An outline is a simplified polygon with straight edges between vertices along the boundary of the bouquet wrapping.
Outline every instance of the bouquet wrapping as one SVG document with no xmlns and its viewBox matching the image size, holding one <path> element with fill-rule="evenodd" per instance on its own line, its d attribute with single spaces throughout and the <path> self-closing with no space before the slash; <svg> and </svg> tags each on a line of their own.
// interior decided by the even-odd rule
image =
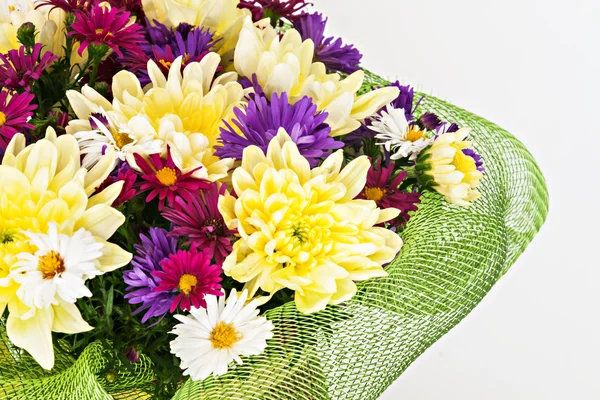
<svg viewBox="0 0 600 400">
<path fill-rule="evenodd" d="M 548 196 L 542 174 L 530 154 L 517 139 L 496 125 L 448 103 L 361 69 L 358 49 L 324 33 L 326 18 L 306 10 L 306 1 L 162 0 L 91 2 L 50 0 L 10 5 L 0 21 L 0 151 L 0 312 L 0 399 L 375 399 L 427 348 L 463 319 L 516 260 L 543 224 L 548 210 Z"/>
</svg>

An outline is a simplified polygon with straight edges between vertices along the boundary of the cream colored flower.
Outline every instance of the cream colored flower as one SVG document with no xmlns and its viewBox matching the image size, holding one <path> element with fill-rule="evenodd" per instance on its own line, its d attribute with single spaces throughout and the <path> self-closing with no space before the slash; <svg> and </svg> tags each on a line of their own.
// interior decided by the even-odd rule
<svg viewBox="0 0 600 400">
<path fill-rule="evenodd" d="M 249 10 L 238 8 L 239 0 L 143 0 L 142 2 L 146 15 L 150 21 L 156 20 L 169 27 L 174 27 L 182 23 L 186 23 L 208 29 L 214 34 L 216 39 L 221 39 L 216 43 L 215 51 L 222 55 L 225 62 L 229 62 L 245 17 L 249 15 Z"/>
<path fill-rule="evenodd" d="M 467 139 L 470 129 L 463 128 L 455 132 L 446 132 L 438 136 L 433 142 L 431 146 L 424 151 L 419 159 L 417 167 L 425 170 L 425 174 L 431 176 L 434 182 L 434 188 L 445 197 L 448 202 L 461 206 L 469 206 L 471 201 L 475 200 L 481 196 L 480 192 L 476 190 L 484 174 L 478 170 L 475 160 L 462 151 L 473 147 Z"/>
<path fill-rule="evenodd" d="M 80 155 L 76 139 L 69 135 L 58 136 L 49 128 L 45 138 L 25 147 L 25 138 L 21 133 L 12 138 L 0 167 L 0 281 L 0 314 L 8 307 L 6 326 L 7 335 L 15 345 L 24 349 L 45 369 L 51 369 L 54 363 L 52 332 L 74 334 L 92 329 L 83 319 L 75 304 L 75 299 L 89 294 L 81 281 L 126 265 L 131 259 L 131 254 L 107 241 L 125 220 L 123 214 L 110 206 L 120 193 L 123 183 L 119 182 L 108 187 L 98 194 L 92 195 L 109 174 L 114 164 L 114 152 L 110 148 L 104 157 L 89 171 L 80 166 Z"/>
<path fill-rule="evenodd" d="M 120 148 L 132 167 L 136 167 L 132 153 L 147 154 L 148 148 L 139 144 L 158 141 L 161 154 L 165 155 L 168 147 L 178 168 L 185 172 L 196 169 L 195 177 L 214 181 L 224 178 L 233 164 L 233 159 L 220 159 L 214 155 L 213 147 L 217 142 L 222 121 L 231 119 L 234 107 L 241 105 L 245 92 L 237 80 L 237 73 L 227 73 L 214 78 L 220 59 L 216 53 L 208 53 L 201 62 L 189 63 L 181 74 L 182 56 L 174 60 L 167 79 L 153 61 L 149 61 L 148 68 L 151 84 L 143 90 L 135 74 L 125 71 L 118 72 L 113 79 L 112 90 L 114 99 L 111 103 L 90 87 L 85 86 L 81 92 L 69 91 L 67 95 L 75 113 L 79 119 L 70 122 L 66 132 L 73 134 L 92 130 L 89 119 L 96 113 L 106 113 L 112 123 L 113 136 L 124 135 L 139 145 Z"/>
<path fill-rule="evenodd" d="M 375 225 L 394 218 L 400 213 L 396 208 L 379 209 L 373 200 L 355 200 L 356 195 L 364 188 L 370 163 L 366 156 L 358 157 L 342 169 L 343 151 L 338 151 L 327 158 L 321 166 L 311 170 L 308 161 L 300 154 L 296 145 L 282 128 L 276 137 L 271 140 L 266 154 L 257 146 L 249 146 L 244 151 L 241 166 L 233 171 L 232 183 L 238 198 L 228 195 L 220 197 L 219 208 L 228 227 L 239 231 L 240 238 L 234 245 L 232 252 L 223 263 L 224 273 L 245 284 L 252 297 L 260 288 L 271 295 L 284 287 L 295 291 L 294 301 L 301 312 L 310 313 L 324 309 L 328 304 L 338 304 L 350 300 L 357 290 L 354 282 L 388 275 L 381 266 L 394 259 L 403 242 L 396 233 Z"/>
<path fill-rule="evenodd" d="M 274 93 L 287 93 L 292 103 L 306 96 L 312 98 L 320 111 L 325 111 L 329 114 L 326 122 L 332 127 L 331 136 L 340 136 L 356 130 L 363 120 L 371 116 L 399 95 L 399 90 L 393 86 L 375 90 L 360 96 L 357 95 L 364 78 L 364 72 L 358 71 L 343 80 L 339 74 L 328 74 L 324 65 L 319 62 L 313 63 L 314 44 L 310 39 L 303 42 L 299 33 L 294 29 L 287 30 L 281 39 L 265 19 L 255 26 L 250 18 L 246 18 L 236 49 L 234 60 L 236 69 L 240 75 L 251 78 L 255 75 L 268 96 Z"/>
</svg>

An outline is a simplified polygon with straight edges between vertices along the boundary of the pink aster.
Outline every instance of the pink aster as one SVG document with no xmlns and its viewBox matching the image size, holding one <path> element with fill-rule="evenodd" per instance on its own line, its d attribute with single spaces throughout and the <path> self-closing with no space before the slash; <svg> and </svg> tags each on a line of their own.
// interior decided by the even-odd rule
<svg viewBox="0 0 600 400">
<path fill-rule="evenodd" d="M 400 188 L 407 175 L 406 171 L 402 171 L 395 175 L 395 165 L 392 163 L 386 167 L 381 167 L 381 159 L 376 163 L 376 167 L 372 165 L 368 173 L 365 187 L 356 198 L 376 201 L 377 206 L 383 209 L 388 208 L 397 208 L 401 212 L 397 220 L 390 222 L 395 225 L 404 225 L 410 218 L 408 212 L 418 210 L 417 204 L 420 203 L 420 193 L 401 190 Z"/>
<path fill-rule="evenodd" d="M 49 12 L 57 8 L 63 10 L 68 13 L 72 13 L 78 11 L 86 11 L 91 9 L 98 1 L 94 0 L 43 0 L 36 3 L 36 9 L 46 6 L 50 6 Z"/>
<path fill-rule="evenodd" d="M 31 55 L 26 53 L 26 47 L 22 46 L 18 49 L 10 50 L 5 54 L 0 54 L 0 86 L 12 90 L 23 89 L 30 92 L 30 83 L 39 80 L 43 71 L 53 62 L 58 58 L 55 55 L 47 51 L 41 55 L 43 45 L 39 43 L 34 45 Z"/>
<path fill-rule="evenodd" d="M 237 8 L 245 8 L 250 10 L 254 21 L 258 21 L 264 18 L 284 18 L 292 22 L 293 22 L 305 14 L 307 14 L 302 10 L 306 7 L 313 4 L 304 0 L 241 0 Z"/>
<path fill-rule="evenodd" d="M 8 144 L 14 135 L 26 129 L 34 129 L 34 126 L 28 123 L 28 119 L 33 115 L 33 112 L 38 106 L 32 103 L 35 96 L 29 93 L 14 94 L 9 98 L 9 94 L 5 91 L 0 91 L 0 149 L 5 150 Z"/>
<path fill-rule="evenodd" d="M 119 195 L 112 204 L 112 207 L 117 207 L 134 198 L 138 193 L 138 186 L 137 182 L 138 174 L 125 162 L 120 162 L 119 166 L 111 173 L 96 191 L 98 193 L 114 183 L 121 181 L 123 182 L 123 186 Z"/>
<path fill-rule="evenodd" d="M 160 154 L 152 154 L 146 160 L 140 154 L 134 154 L 135 162 L 142 171 L 142 178 L 145 182 L 141 184 L 141 192 L 150 191 L 146 199 L 148 203 L 158 196 L 159 200 L 159 211 L 164 208 L 165 200 L 167 200 L 169 205 L 173 205 L 177 195 L 186 199 L 190 199 L 194 197 L 194 193 L 202 189 L 207 189 L 211 186 L 207 181 L 193 177 L 193 173 L 199 169 L 197 169 L 184 173 L 176 166 L 172 158 L 170 151 L 167 151 L 167 159 L 161 158 Z"/>
<path fill-rule="evenodd" d="M 79 55 L 82 55 L 84 51 L 90 44 L 99 45 L 104 44 L 116 52 L 120 57 L 124 57 L 121 49 L 135 53 L 139 51 L 138 46 L 144 39 L 141 25 L 129 22 L 130 12 L 124 11 L 117 8 L 108 9 L 95 4 L 89 11 L 80 11 L 75 13 L 76 17 L 76 21 L 71 25 L 72 31 L 68 34 L 75 37 L 81 44 L 78 51 Z"/>
<path fill-rule="evenodd" d="M 204 295 L 222 296 L 221 287 L 221 280 L 222 266 L 218 264 L 211 264 L 211 256 L 209 248 L 201 252 L 192 247 L 189 251 L 179 250 L 176 254 L 172 254 L 161 263 L 162 271 L 153 271 L 153 275 L 161 281 L 154 291 L 159 293 L 177 291 L 177 296 L 173 299 L 170 308 L 172 314 L 178 307 L 183 311 L 189 311 L 192 305 L 196 308 L 207 308 Z"/>
<path fill-rule="evenodd" d="M 217 183 L 212 183 L 209 189 L 200 191 L 199 195 L 192 197 L 188 200 L 178 197 L 172 208 L 167 208 L 163 213 L 163 217 L 174 224 L 171 235 L 187 237 L 189 246 L 201 249 L 209 249 L 210 253 L 217 263 L 221 264 L 232 251 L 231 238 L 236 232 L 227 227 L 223 218 L 218 209 L 219 195 L 224 195 L 226 188 L 224 184 L 219 187 Z"/>
</svg>

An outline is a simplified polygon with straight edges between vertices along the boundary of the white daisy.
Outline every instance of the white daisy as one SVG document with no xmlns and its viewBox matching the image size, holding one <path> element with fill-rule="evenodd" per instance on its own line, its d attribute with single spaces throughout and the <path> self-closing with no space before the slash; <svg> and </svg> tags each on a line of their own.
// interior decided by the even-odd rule
<svg viewBox="0 0 600 400">
<path fill-rule="evenodd" d="M 152 154 L 161 152 L 163 142 L 160 140 L 153 140 L 152 136 L 138 137 L 129 130 L 126 125 L 119 125 L 109 117 L 107 113 L 101 112 L 90 115 L 90 124 L 93 129 L 88 131 L 81 131 L 74 133 L 74 137 L 77 139 L 81 152 L 84 156 L 82 166 L 88 169 L 94 166 L 105 153 L 109 146 L 115 150 L 116 160 L 126 161 L 127 155 L 135 152 L 143 154 Z"/>
<path fill-rule="evenodd" d="M 71 236 L 59 234 L 55 223 L 49 223 L 49 229 L 47 234 L 37 234 L 29 232 L 22 232 L 29 238 L 30 244 L 38 249 L 33 254 L 27 253 L 21 253 L 16 256 L 19 260 L 11 274 L 14 280 L 21 284 L 16 294 L 27 306 L 38 308 L 47 308 L 51 305 L 59 305 L 59 298 L 68 303 L 74 304 L 78 298 L 93 295 L 85 285 L 85 280 L 101 274 L 98 261 L 102 254 L 103 243 L 97 242 L 91 233 L 82 228 L 77 231 Z"/>
<path fill-rule="evenodd" d="M 172 353 L 181 359 L 181 368 L 185 369 L 184 374 L 190 376 L 194 380 L 202 380 L 208 377 L 211 373 L 216 376 L 225 374 L 230 363 L 234 360 L 239 364 L 243 364 L 240 356 L 249 356 L 261 354 L 267 346 L 267 340 L 273 337 L 273 324 L 264 317 L 258 317 L 258 301 L 254 300 L 245 306 L 248 294 L 247 290 L 238 295 L 234 288 L 227 300 L 222 295 L 217 301 L 217 296 L 209 295 L 205 297 L 207 305 L 206 309 L 191 308 L 189 316 L 179 315 L 174 315 L 181 323 L 176 325 L 171 333 L 178 335 L 170 344 Z"/>
<path fill-rule="evenodd" d="M 382 111 L 381 115 L 376 117 L 369 129 L 379 133 L 374 138 L 382 140 L 381 144 L 392 154 L 391 159 L 395 160 L 407 157 L 412 161 L 416 160 L 418 154 L 432 142 L 432 139 L 427 137 L 426 132 L 422 130 L 416 125 L 411 125 L 406 118 L 405 111 L 401 108 L 394 108 L 388 104 L 386 111 Z"/>
</svg>

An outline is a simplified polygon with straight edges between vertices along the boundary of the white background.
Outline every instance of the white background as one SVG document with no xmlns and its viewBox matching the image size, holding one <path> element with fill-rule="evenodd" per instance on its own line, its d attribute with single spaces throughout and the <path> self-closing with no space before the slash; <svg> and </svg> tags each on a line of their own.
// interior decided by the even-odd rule
<svg viewBox="0 0 600 400">
<path fill-rule="evenodd" d="M 600 244 L 600 175 L 600 0 L 314 0 L 317 9 L 329 17 L 327 34 L 341 36 L 358 47 L 364 54 L 363 65 L 379 74 L 409 83 L 426 92 L 448 100 L 499 124 L 517 136 L 532 152 L 545 174 L 550 193 L 550 215 L 542 230 L 524 254 L 484 300 L 466 319 L 419 358 L 382 396 L 382 400 L 526 400 L 600 400 L 600 262 L 597 255 Z"/>
</svg>

